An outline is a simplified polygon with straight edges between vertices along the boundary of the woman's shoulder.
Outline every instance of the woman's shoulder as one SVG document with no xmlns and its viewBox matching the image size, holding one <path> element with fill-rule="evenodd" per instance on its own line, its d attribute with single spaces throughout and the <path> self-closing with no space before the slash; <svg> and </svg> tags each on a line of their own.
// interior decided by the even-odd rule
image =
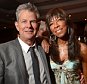
<svg viewBox="0 0 87 84">
<path fill-rule="evenodd" d="M 80 46 L 81 52 L 82 57 L 86 57 L 87 60 L 87 45 L 85 44 L 80 42 Z"/>
<path fill-rule="evenodd" d="M 81 51 L 87 51 L 87 45 L 84 43 L 80 42 Z"/>
</svg>

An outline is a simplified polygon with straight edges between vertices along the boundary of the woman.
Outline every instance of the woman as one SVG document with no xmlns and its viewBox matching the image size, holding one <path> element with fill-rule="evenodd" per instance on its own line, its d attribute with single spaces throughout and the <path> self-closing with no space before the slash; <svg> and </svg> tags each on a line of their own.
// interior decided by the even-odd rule
<svg viewBox="0 0 87 84">
<path fill-rule="evenodd" d="M 62 9 L 55 8 L 53 9 L 52 9 L 47 13 L 46 18 L 47 23 L 50 33 L 50 37 L 51 35 L 50 40 L 51 38 L 50 43 L 51 43 L 50 54 L 50 62 L 51 68 L 54 74 L 55 78 L 56 84 L 80 84 L 81 73 L 83 72 L 85 80 L 86 83 L 87 81 L 87 70 L 86 72 L 87 68 L 87 46 L 85 44 L 78 42 L 76 38 L 75 39 L 74 30 L 72 27 L 70 27 L 69 21 L 66 14 Z"/>
</svg>

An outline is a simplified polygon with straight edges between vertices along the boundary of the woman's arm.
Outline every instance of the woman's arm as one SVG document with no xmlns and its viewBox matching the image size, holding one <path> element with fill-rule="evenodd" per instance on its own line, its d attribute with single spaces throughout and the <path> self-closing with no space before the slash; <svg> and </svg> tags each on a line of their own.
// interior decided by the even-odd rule
<svg viewBox="0 0 87 84">
<path fill-rule="evenodd" d="M 81 44 L 81 51 L 82 61 L 82 65 L 83 73 L 85 81 L 86 84 L 87 84 L 87 45 L 86 45 L 82 43 Z"/>
<path fill-rule="evenodd" d="M 49 41 L 49 38 L 45 36 L 40 36 L 42 37 L 36 37 L 36 39 L 37 43 L 41 45 L 43 48 L 46 54 L 47 53 L 48 55 L 50 47 Z"/>
</svg>

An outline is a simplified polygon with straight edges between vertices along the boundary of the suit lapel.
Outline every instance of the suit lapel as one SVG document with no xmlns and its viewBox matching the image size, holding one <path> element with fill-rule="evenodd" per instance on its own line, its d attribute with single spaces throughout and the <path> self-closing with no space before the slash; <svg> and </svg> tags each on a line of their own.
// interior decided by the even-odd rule
<svg viewBox="0 0 87 84">
<path fill-rule="evenodd" d="M 46 59 L 47 61 L 45 53 L 41 46 L 38 46 L 38 51 L 40 52 L 40 56 L 43 63 L 44 68 L 47 76 L 48 82 L 48 84 L 51 84 L 50 79 L 49 70 L 47 64 L 48 66 Z"/>
<path fill-rule="evenodd" d="M 28 80 L 29 78 L 26 68 L 23 54 L 20 43 L 19 42 L 17 38 L 14 42 L 15 48 L 17 54 L 16 57 L 17 55 L 16 59 L 18 63 L 19 69 L 21 73 L 22 77 L 24 81 L 24 84 L 28 84 Z"/>
</svg>

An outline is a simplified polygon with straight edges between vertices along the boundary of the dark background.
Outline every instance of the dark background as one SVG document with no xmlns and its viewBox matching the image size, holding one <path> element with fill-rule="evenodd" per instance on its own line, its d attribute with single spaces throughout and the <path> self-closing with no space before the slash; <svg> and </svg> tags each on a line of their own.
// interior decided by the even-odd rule
<svg viewBox="0 0 87 84">
<path fill-rule="evenodd" d="M 2 43 L 16 38 L 17 37 L 17 33 L 16 29 L 14 25 L 15 19 L 15 11 L 18 5 L 22 3 L 30 2 L 35 4 L 38 8 L 43 19 L 45 18 L 45 15 L 49 9 L 56 7 L 63 8 L 68 14 L 70 18 L 74 24 L 76 28 L 75 31 L 76 29 L 76 33 L 77 37 L 79 36 L 83 37 L 84 35 L 84 28 L 86 23 L 87 25 L 87 0 L 0 0 L 0 43 Z"/>
</svg>

